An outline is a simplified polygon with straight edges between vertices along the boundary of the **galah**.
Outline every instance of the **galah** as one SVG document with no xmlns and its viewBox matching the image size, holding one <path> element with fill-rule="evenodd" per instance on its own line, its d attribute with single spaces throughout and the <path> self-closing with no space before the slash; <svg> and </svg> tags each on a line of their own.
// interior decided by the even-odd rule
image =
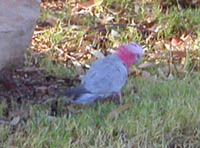
<svg viewBox="0 0 200 148">
<path fill-rule="evenodd" d="M 87 73 L 84 77 L 81 84 L 77 87 L 67 91 L 67 96 L 73 96 L 73 98 L 69 100 L 71 103 L 78 104 L 90 104 L 96 101 L 96 100 L 100 100 L 113 96 L 118 96 L 120 100 L 120 102 L 122 102 L 121 95 L 121 90 L 125 84 L 128 76 L 128 72 L 131 65 L 134 64 L 138 63 L 138 62 L 141 58 L 143 54 L 143 50 L 141 46 L 136 43 L 132 42 L 131 43 L 120 46 L 116 52 L 110 55 L 98 60 L 93 63 Z"/>
</svg>

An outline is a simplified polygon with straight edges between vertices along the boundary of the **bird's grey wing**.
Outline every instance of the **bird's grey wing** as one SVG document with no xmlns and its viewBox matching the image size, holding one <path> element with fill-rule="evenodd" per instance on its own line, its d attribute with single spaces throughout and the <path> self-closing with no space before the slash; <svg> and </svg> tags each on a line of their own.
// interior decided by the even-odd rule
<svg viewBox="0 0 200 148">
<path fill-rule="evenodd" d="M 101 98 L 101 96 L 96 94 L 88 93 L 83 93 L 85 94 L 81 94 L 81 95 L 69 100 L 71 103 L 76 104 L 85 104 L 83 105 L 87 104 L 90 104 L 94 102 L 100 98 Z"/>
<path fill-rule="evenodd" d="M 83 83 L 86 89 L 93 93 L 100 94 L 111 94 L 114 92 L 119 92 L 126 82 L 127 76 L 127 69 L 120 59 L 117 57 L 113 56 L 109 56 L 105 58 L 100 60 L 99 60 L 93 64 L 85 77 Z"/>
<path fill-rule="evenodd" d="M 67 96 L 73 96 L 71 95 L 77 96 L 85 93 L 89 93 L 91 92 L 87 90 L 84 86 L 85 85 L 79 85 L 78 87 L 67 90 L 66 93 Z"/>
</svg>

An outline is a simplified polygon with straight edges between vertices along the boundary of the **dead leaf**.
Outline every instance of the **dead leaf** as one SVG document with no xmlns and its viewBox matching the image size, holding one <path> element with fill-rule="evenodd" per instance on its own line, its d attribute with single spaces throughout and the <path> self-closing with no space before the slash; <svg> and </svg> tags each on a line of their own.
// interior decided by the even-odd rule
<svg viewBox="0 0 200 148">
<path fill-rule="evenodd" d="M 15 116 L 17 117 L 14 117 L 10 123 L 10 125 L 15 126 L 20 122 L 20 116 Z"/>
<path fill-rule="evenodd" d="M 20 147 L 12 146 L 7 147 L 10 148 L 18 148 Z"/>
<path fill-rule="evenodd" d="M 142 71 L 141 77 L 144 78 L 149 78 L 151 75 L 151 73 L 147 71 Z"/>
<path fill-rule="evenodd" d="M 172 51 L 173 58 L 184 58 L 186 56 L 186 52 L 184 51 Z"/>
<path fill-rule="evenodd" d="M 85 8 L 94 7 L 95 5 L 94 0 L 89 0 L 91 1 L 83 2 L 79 2 L 78 4 L 81 8 Z"/>
<path fill-rule="evenodd" d="M 58 119 L 54 116 L 48 116 L 46 117 L 47 119 L 48 120 L 52 122 L 57 120 Z"/>
<path fill-rule="evenodd" d="M 105 57 L 102 52 L 101 52 L 97 50 L 91 50 L 90 52 L 96 57 L 99 59 L 100 59 Z"/>
<path fill-rule="evenodd" d="M 173 37 L 171 41 L 171 45 L 173 46 L 177 46 L 183 43 L 183 42 L 180 38 L 176 37 Z"/>
<path fill-rule="evenodd" d="M 154 43 L 156 44 L 153 46 L 153 49 L 157 51 L 166 49 L 164 44 L 163 41 L 159 41 Z"/>
<path fill-rule="evenodd" d="M 114 17 L 112 16 L 103 16 L 105 17 L 101 20 L 101 24 L 106 24 L 114 20 Z"/>
<path fill-rule="evenodd" d="M 57 24 L 58 20 L 58 18 L 54 16 L 52 16 L 48 17 L 45 21 L 47 23 L 51 25 L 51 26 L 55 26 L 53 25 Z"/>
<path fill-rule="evenodd" d="M 79 3 L 81 2 L 78 3 L 80 7 L 85 9 L 93 7 L 100 5 L 103 1 L 104 0 L 92 0 L 85 2 L 83 2 Z"/>
<path fill-rule="evenodd" d="M 108 117 L 111 119 L 114 119 L 112 118 L 116 117 L 122 112 L 128 109 L 133 105 L 131 104 L 125 104 L 121 106 L 114 110 L 109 113 Z"/>
<path fill-rule="evenodd" d="M 169 80 L 173 80 L 174 78 L 173 74 L 171 73 L 170 73 L 167 79 Z"/>
<path fill-rule="evenodd" d="M 5 124 L 3 125 L 8 124 L 9 124 L 9 122 L 5 120 L 0 120 L 0 124 Z"/>
<path fill-rule="evenodd" d="M 158 74 L 165 80 L 167 80 L 167 78 L 162 69 L 160 68 L 158 68 Z"/>
<path fill-rule="evenodd" d="M 174 78 L 174 77 L 172 73 L 174 71 L 176 70 L 171 69 L 169 70 L 169 74 L 167 77 L 166 75 L 163 70 L 164 69 L 158 68 L 158 72 L 161 77 L 165 80 L 173 80 Z M 174 65 L 173 66 L 174 68 Z M 172 67 L 172 66 L 171 65 L 171 67 Z"/>
<path fill-rule="evenodd" d="M 72 113 L 73 114 L 77 114 L 83 112 L 83 109 L 78 109 L 75 107 L 80 107 L 78 105 L 76 106 L 72 105 L 67 107 L 68 111 Z"/>
<path fill-rule="evenodd" d="M 24 67 L 26 68 L 16 69 L 17 72 L 26 72 L 28 73 L 33 72 L 37 72 L 45 70 L 43 68 L 31 67 Z"/>
<path fill-rule="evenodd" d="M 111 36 L 113 37 L 120 38 L 120 34 L 116 31 L 112 29 L 111 32 Z"/>
<path fill-rule="evenodd" d="M 143 69 L 151 67 L 155 67 L 157 65 L 154 63 L 150 62 L 146 62 L 141 64 L 137 67 Z"/>
<path fill-rule="evenodd" d="M 44 86 L 40 86 L 36 87 L 36 90 L 42 92 L 40 93 L 44 93 L 44 94 L 48 91 L 48 87 Z"/>
</svg>

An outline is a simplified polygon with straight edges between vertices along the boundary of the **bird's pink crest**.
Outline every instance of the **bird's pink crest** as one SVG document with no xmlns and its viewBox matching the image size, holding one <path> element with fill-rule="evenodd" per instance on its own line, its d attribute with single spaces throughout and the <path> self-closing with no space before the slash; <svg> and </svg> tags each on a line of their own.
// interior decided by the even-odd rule
<svg viewBox="0 0 200 148">
<path fill-rule="evenodd" d="M 128 69 L 132 64 L 136 64 L 141 58 L 143 53 L 143 51 L 140 45 L 136 44 L 138 43 L 131 42 L 131 43 L 120 46 L 117 52 L 117 54 L 127 67 Z"/>
</svg>

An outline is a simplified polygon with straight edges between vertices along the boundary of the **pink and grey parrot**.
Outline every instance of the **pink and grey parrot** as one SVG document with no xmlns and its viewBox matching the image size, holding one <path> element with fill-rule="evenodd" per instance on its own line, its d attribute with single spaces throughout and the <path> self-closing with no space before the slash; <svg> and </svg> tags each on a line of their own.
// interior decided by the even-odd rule
<svg viewBox="0 0 200 148">
<path fill-rule="evenodd" d="M 131 65 L 134 64 L 138 63 L 138 62 L 141 58 L 143 54 L 143 51 L 140 45 L 136 44 L 138 43 L 131 42 L 131 43 L 120 46 L 118 50 L 114 53 L 110 55 L 98 60 L 93 63 L 87 73 L 84 77 L 82 83 L 77 87 L 67 91 L 67 96 L 72 96 L 72 94 L 74 98 L 69 100 L 71 103 L 78 104 L 90 104 L 96 101 L 97 100 L 99 100 L 107 98 L 111 96 L 119 96 L 120 102 L 122 101 L 121 96 L 121 90 L 125 84 L 128 76 L 128 71 Z"/>
</svg>

